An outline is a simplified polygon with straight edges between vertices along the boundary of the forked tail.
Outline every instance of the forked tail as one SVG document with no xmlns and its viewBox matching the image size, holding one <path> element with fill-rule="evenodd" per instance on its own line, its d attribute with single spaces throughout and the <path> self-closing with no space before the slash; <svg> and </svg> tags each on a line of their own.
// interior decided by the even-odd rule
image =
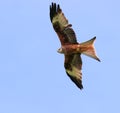
<svg viewBox="0 0 120 113">
<path fill-rule="evenodd" d="M 94 46 L 94 42 L 96 38 L 96 37 L 93 38 L 85 42 L 81 43 L 80 42 L 81 49 L 81 53 L 93 58 L 99 61 L 101 60 L 97 57 Z"/>
</svg>

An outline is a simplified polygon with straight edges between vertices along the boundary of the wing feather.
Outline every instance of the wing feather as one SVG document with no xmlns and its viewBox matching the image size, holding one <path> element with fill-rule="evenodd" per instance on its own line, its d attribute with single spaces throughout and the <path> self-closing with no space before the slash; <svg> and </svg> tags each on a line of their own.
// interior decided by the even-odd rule
<svg viewBox="0 0 120 113">
<path fill-rule="evenodd" d="M 68 21 L 62 11 L 59 5 L 56 5 L 56 3 L 52 3 L 50 6 L 50 19 L 52 23 L 53 27 L 57 34 L 60 40 L 62 46 L 68 44 L 78 44 L 77 41 L 76 36 L 74 30 L 70 27 L 72 27 L 72 25 L 68 23 Z M 80 54 L 71 54 L 69 55 L 65 55 L 65 59 L 64 66 L 66 70 L 67 75 L 68 75 L 73 82 L 81 89 L 83 88 L 82 83 L 82 74 L 81 72 L 82 62 Z"/>
<path fill-rule="evenodd" d="M 77 42 L 74 30 L 71 28 L 72 25 L 68 23 L 68 21 L 64 15 L 59 5 L 56 5 L 56 3 L 52 3 L 52 5 L 50 7 L 50 19 L 53 25 L 53 27 L 57 34 L 60 40 L 61 44 L 62 45 L 74 43 L 78 43 Z"/>
<path fill-rule="evenodd" d="M 65 55 L 65 61 L 64 66 L 66 70 L 67 75 L 69 76 L 72 81 L 76 84 L 78 88 L 82 89 L 83 88 L 82 81 L 82 75 L 81 71 L 82 67 L 82 62 L 80 54 L 75 54 L 71 55 Z"/>
</svg>

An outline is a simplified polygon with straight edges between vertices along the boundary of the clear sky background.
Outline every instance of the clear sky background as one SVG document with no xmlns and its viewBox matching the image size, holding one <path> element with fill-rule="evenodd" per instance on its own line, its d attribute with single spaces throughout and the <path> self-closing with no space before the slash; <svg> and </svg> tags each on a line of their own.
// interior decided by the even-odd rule
<svg viewBox="0 0 120 113">
<path fill-rule="evenodd" d="M 0 3 L 0 113 L 120 113 L 120 49 L 120 0 L 68 0 L 52 0 L 1 0 Z M 102 62 L 98 62 L 86 56 L 82 55 L 83 63 L 82 74 L 83 72 L 83 84 L 84 88 L 81 92 L 68 77 L 65 72 L 64 67 L 64 56 L 57 53 L 57 49 L 61 46 L 58 38 L 52 27 L 49 17 L 49 5 L 53 2 L 59 3 L 65 15 L 73 26 L 72 26 L 77 36 L 78 42 L 82 42 L 92 38 L 92 37 L 96 36 L 97 38 L 95 43 L 96 51 Z"/>
</svg>

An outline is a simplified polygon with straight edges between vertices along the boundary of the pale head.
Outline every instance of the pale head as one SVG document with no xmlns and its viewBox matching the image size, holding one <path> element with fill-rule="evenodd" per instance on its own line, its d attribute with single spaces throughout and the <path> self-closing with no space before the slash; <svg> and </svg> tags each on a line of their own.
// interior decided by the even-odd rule
<svg viewBox="0 0 120 113">
<path fill-rule="evenodd" d="M 62 48 L 60 48 L 56 51 L 59 53 L 63 54 L 63 52 Z"/>
</svg>

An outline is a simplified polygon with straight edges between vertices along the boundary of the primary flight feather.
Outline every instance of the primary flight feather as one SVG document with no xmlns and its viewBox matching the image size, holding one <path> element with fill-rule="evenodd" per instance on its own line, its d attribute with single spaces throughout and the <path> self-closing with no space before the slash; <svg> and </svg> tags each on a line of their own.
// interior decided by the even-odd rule
<svg viewBox="0 0 120 113">
<path fill-rule="evenodd" d="M 78 43 L 76 37 L 75 33 L 71 27 L 72 27 L 72 25 L 68 23 L 68 21 L 64 15 L 59 5 L 56 5 L 56 3 L 52 3 L 50 6 L 50 19 L 52 23 L 53 27 L 59 38 L 61 43 L 61 48 L 57 50 L 59 51 L 57 52 L 64 54 L 65 57 L 64 66 L 67 74 L 70 78 L 77 86 L 77 87 L 81 89 L 83 88 L 82 81 L 82 74 L 81 70 L 82 68 L 82 63 L 81 54 L 84 54 L 93 58 L 99 61 L 100 61 L 95 52 L 94 45 L 93 45 L 96 38 L 97 37 L 95 37 L 88 41 L 82 43 Z"/>
</svg>

